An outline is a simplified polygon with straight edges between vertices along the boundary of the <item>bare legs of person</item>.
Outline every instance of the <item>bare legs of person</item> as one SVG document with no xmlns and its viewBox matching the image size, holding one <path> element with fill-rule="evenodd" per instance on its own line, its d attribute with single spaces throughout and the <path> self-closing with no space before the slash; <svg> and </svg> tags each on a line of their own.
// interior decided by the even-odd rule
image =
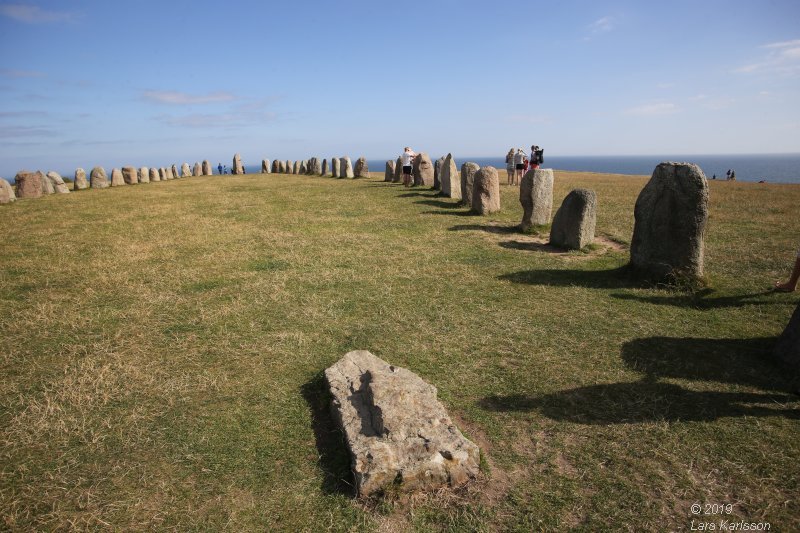
<svg viewBox="0 0 800 533">
<path fill-rule="evenodd" d="M 513 184 L 513 180 L 514 170 L 512 169 L 508 169 L 507 167 L 507 185 L 509 185 L 509 186 Z"/>
<path fill-rule="evenodd" d="M 410 187 L 411 185 L 411 174 L 404 173 L 403 176 L 403 182 L 405 187 Z"/>
<path fill-rule="evenodd" d="M 776 291 L 783 292 L 794 292 L 796 289 L 798 281 L 800 278 L 800 254 L 796 259 L 794 267 L 792 272 L 788 281 L 784 282 L 785 283 L 776 282 L 774 288 Z"/>
</svg>

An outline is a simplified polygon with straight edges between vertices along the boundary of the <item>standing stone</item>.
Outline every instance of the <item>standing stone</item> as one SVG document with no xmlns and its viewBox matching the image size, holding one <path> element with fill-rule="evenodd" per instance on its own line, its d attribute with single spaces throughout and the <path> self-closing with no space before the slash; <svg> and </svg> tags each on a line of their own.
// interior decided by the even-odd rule
<svg viewBox="0 0 800 533">
<path fill-rule="evenodd" d="M 412 168 L 414 186 L 427 186 L 429 187 L 433 185 L 434 167 L 428 154 L 424 152 L 420 152 L 414 157 Z"/>
<path fill-rule="evenodd" d="M 332 412 L 342 431 L 351 457 L 351 464 L 358 496 L 364 497 L 379 493 L 391 486 L 402 491 L 421 489 L 433 490 L 446 486 L 458 486 L 477 476 L 479 471 L 480 451 L 476 445 L 464 437 L 449 417 L 443 405 L 437 400 L 437 389 L 409 370 L 390 365 L 367 351 L 351 351 L 325 371 L 325 378 L 332 397 Z"/>
<path fill-rule="evenodd" d="M 297 160 L 295 160 L 293 166 L 293 174 L 300 174 L 300 162 Z"/>
<path fill-rule="evenodd" d="M 180 176 L 176 165 L 174 164 L 173 164 L 170 169 L 172 179 L 178 179 Z"/>
<path fill-rule="evenodd" d="M 130 185 L 138 183 L 138 177 L 137 170 L 133 167 L 127 166 L 122 168 L 122 176 L 125 184 Z M 113 180 L 112 181 L 112 185 L 114 185 Z"/>
<path fill-rule="evenodd" d="M 87 189 L 89 185 L 86 176 L 86 171 L 82 168 L 77 168 L 74 177 L 73 190 L 80 190 Z"/>
<path fill-rule="evenodd" d="M 267 174 L 271 173 L 270 159 L 263 159 L 262 162 L 262 167 L 261 172 Z"/>
<path fill-rule="evenodd" d="M 273 160 L 272 162 L 271 169 L 272 173 L 280 173 L 280 169 L 278 160 Z"/>
<path fill-rule="evenodd" d="M 312 168 L 312 173 L 315 175 L 324 175 L 323 167 L 321 162 L 319 158 L 315 157 L 313 158 L 312 159 L 313 163 Z"/>
<path fill-rule="evenodd" d="M 202 163 L 202 174 L 208 176 L 213 175 L 212 165 L 211 167 L 210 161 L 206 160 L 205 159 Z"/>
<path fill-rule="evenodd" d="M 461 167 L 460 181 L 461 189 L 462 203 L 467 206 L 473 206 L 472 198 L 474 178 L 476 173 L 480 170 L 480 166 L 473 162 L 465 162 Z"/>
<path fill-rule="evenodd" d="M 343 158 L 342 157 L 340 163 L 340 167 L 341 176 L 345 178 L 349 178 L 351 179 L 355 177 L 352 164 L 348 155 Z"/>
<path fill-rule="evenodd" d="M 321 171 L 321 175 L 325 177 L 328 173 L 328 160 L 323 158 L 322 162 Z"/>
<path fill-rule="evenodd" d="M 98 189 L 106 188 L 110 186 L 105 170 L 101 167 L 94 167 L 90 173 L 90 178 L 91 188 L 93 189 L 97 188 Z"/>
<path fill-rule="evenodd" d="M 43 174 L 39 171 L 33 172 L 24 170 L 17 173 L 15 177 L 16 191 L 16 198 L 37 198 L 41 197 L 43 193 L 42 188 Z"/>
<path fill-rule="evenodd" d="M 200 163 L 196 162 L 193 168 L 192 176 L 201 176 L 202 174 L 202 167 Z"/>
<path fill-rule="evenodd" d="M 45 174 L 39 172 L 38 174 L 40 177 L 42 192 L 43 195 L 50 195 L 56 193 L 52 183 Z"/>
<path fill-rule="evenodd" d="M 70 192 L 61 175 L 54 171 L 48 171 L 46 176 L 54 190 L 55 193 L 62 194 L 66 194 Z"/>
<path fill-rule="evenodd" d="M 181 167 L 181 177 L 191 177 L 191 170 L 190 165 L 186 162 L 184 162 Z"/>
<path fill-rule="evenodd" d="M 117 168 L 113 168 L 111 176 L 111 187 L 126 185 L 125 181 L 121 171 Z"/>
<path fill-rule="evenodd" d="M 593 242 L 595 235 L 597 201 L 596 194 L 593 190 L 585 189 L 575 189 L 568 194 L 557 211 L 552 223 L 550 235 L 550 244 L 562 248 L 578 250 L 582 249 Z"/>
<path fill-rule="evenodd" d="M 501 210 L 500 195 L 500 183 L 497 171 L 493 166 L 486 166 L 481 168 L 471 176 L 471 185 L 470 200 L 471 210 L 479 215 L 487 215 L 499 212 Z"/>
<path fill-rule="evenodd" d="M 149 177 L 151 182 L 157 182 L 161 181 L 159 170 L 156 168 L 150 168 L 149 171 Z"/>
<path fill-rule="evenodd" d="M 341 160 L 338 158 L 332 158 L 332 177 L 336 178 L 340 178 L 341 176 Z"/>
<path fill-rule="evenodd" d="M 441 190 L 441 178 L 443 167 L 445 160 L 444 156 L 436 160 L 434 164 L 434 181 L 433 188 L 436 190 Z"/>
<path fill-rule="evenodd" d="M 398 183 L 402 182 L 402 156 L 399 156 L 395 162 L 395 170 L 392 182 L 394 183 Z"/>
<path fill-rule="evenodd" d="M 385 165 L 385 169 L 384 182 L 392 182 L 394 177 L 395 169 L 395 162 L 392 160 L 388 160 Z"/>
<path fill-rule="evenodd" d="M 774 348 L 773 353 L 777 358 L 790 366 L 795 371 L 800 370 L 800 304 L 798 304 L 790 319 L 786 327 L 778 339 Z"/>
<path fill-rule="evenodd" d="M 365 157 L 362 156 L 357 159 L 354 170 L 354 177 L 359 178 L 369 178 L 369 171 L 367 162 Z"/>
<path fill-rule="evenodd" d="M 139 183 L 149 183 L 150 181 L 150 171 L 148 167 L 141 167 L 139 170 Z"/>
<path fill-rule="evenodd" d="M 286 173 L 289 174 L 293 174 L 293 164 L 290 160 L 286 160 L 285 165 Z"/>
<path fill-rule="evenodd" d="M 159 168 L 160 181 L 164 181 L 168 179 L 167 175 L 166 174 L 166 170 L 164 167 L 160 167 L 162 168 Z"/>
<path fill-rule="evenodd" d="M 521 231 L 526 231 L 534 225 L 544 225 L 550 223 L 552 214 L 553 194 L 553 185 L 554 179 L 552 169 L 531 169 L 523 176 L 520 186 L 520 202 L 523 208 L 523 215 L 520 227 Z"/>
<path fill-rule="evenodd" d="M 649 278 L 660 280 L 673 276 L 700 278 L 703 274 L 703 262 L 705 229 L 708 216 L 708 187 L 705 175 L 697 165 L 687 163 L 663 162 L 656 167 L 650 180 L 641 191 L 635 205 L 633 237 L 631 243 L 631 265 L 639 274 Z"/>
<path fill-rule="evenodd" d="M 301 161 L 299 164 L 299 168 L 297 173 L 306 175 L 308 169 L 305 161 Z"/>
<path fill-rule="evenodd" d="M 231 173 L 237 175 L 244 174 L 244 170 L 240 154 L 236 153 L 233 158 Z"/>
<path fill-rule="evenodd" d="M 5 204 L 10 203 L 16 201 L 16 196 L 13 189 L 9 183 L 4 178 L 0 177 L 0 204 Z"/>
<path fill-rule="evenodd" d="M 443 196 L 457 199 L 461 198 L 460 174 L 457 166 L 452 154 L 448 154 L 442 166 L 442 170 L 440 178 L 441 192 Z"/>
</svg>

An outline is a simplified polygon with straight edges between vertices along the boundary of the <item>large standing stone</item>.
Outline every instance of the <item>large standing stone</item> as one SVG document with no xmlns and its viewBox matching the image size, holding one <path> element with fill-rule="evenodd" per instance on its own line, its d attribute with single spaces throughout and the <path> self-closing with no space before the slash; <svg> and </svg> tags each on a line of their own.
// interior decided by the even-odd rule
<svg viewBox="0 0 800 533">
<path fill-rule="evenodd" d="M 105 170 L 101 167 L 94 167 L 90 173 L 90 178 L 91 188 L 95 189 L 96 188 L 100 189 L 109 187 L 109 182 Z"/>
<path fill-rule="evenodd" d="M 433 188 L 436 190 L 441 190 L 441 177 L 444 163 L 446 158 L 443 156 L 436 160 L 434 164 L 434 181 Z"/>
<path fill-rule="evenodd" d="M 305 175 L 306 173 L 307 175 L 308 167 L 306 161 L 305 162 L 304 160 L 299 162 L 299 167 L 297 171 L 297 173 Z"/>
<path fill-rule="evenodd" d="M 127 166 L 122 168 L 122 174 L 125 184 L 130 185 L 138 183 L 138 175 L 137 170 L 133 167 Z M 114 185 L 113 180 L 112 181 L 112 185 Z"/>
<path fill-rule="evenodd" d="M 341 176 L 345 178 L 354 178 L 355 176 L 351 160 L 350 160 L 349 156 L 345 156 L 340 163 L 340 167 Z"/>
<path fill-rule="evenodd" d="M 597 201 L 596 193 L 592 190 L 586 189 L 575 189 L 568 194 L 557 211 L 552 223 L 550 235 L 550 244 L 562 248 L 579 250 L 592 243 L 595 236 Z"/>
<path fill-rule="evenodd" d="M 480 169 L 479 165 L 473 162 L 467 162 L 461 165 L 460 183 L 461 189 L 462 203 L 467 206 L 473 206 L 472 201 L 473 187 L 475 175 Z"/>
<path fill-rule="evenodd" d="M 479 471 L 480 451 L 476 445 L 464 437 L 449 417 L 444 407 L 437 399 L 437 390 L 411 371 L 390 365 L 367 351 L 351 351 L 324 372 L 332 397 L 332 413 L 341 427 L 350 453 L 356 488 L 359 496 L 367 496 L 379 493 L 391 486 L 406 491 L 421 489 L 433 490 L 445 486 L 458 486 L 477 476 Z"/>
<path fill-rule="evenodd" d="M 313 175 L 324 175 L 322 163 L 318 157 L 313 157 L 312 160 L 312 168 L 311 170 Z"/>
<path fill-rule="evenodd" d="M 55 193 L 62 194 L 66 194 L 70 192 L 61 175 L 54 171 L 48 171 L 46 176 L 54 190 Z"/>
<path fill-rule="evenodd" d="M 73 190 L 80 190 L 87 189 L 89 185 L 86 176 L 86 171 L 82 168 L 77 168 L 74 177 Z"/>
<path fill-rule="evenodd" d="M 657 166 L 650 180 L 641 191 L 635 205 L 634 216 L 634 229 L 631 244 L 631 266 L 642 276 L 659 280 L 672 276 L 699 278 L 703 276 L 703 263 L 705 228 L 708 216 L 708 187 L 705 175 L 697 165 L 686 163 L 664 162 Z"/>
<path fill-rule="evenodd" d="M 213 170 L 209 160 L 204 160 L 202 163 L 202 174 L 208 176 L 213 175 Z"/>
<path fill-rule="evenodd" d="M 138 174 L 139 183 L 149 183 L 150 181 L 150 169 L 147 167 L 141 167 L 139 170 L 139 176 Z"/>
<path fill-rule="evenodd" d="M 428 154 L 424 152 L 420 152 L 414 158 L 412 167 L 413 177 L 413 184 L 416 186 L 427 186 L 429 187 L 433 185 L 434 167 Z"/>
<path fill-rule="evenodd" d="M 394 183 L 398 183 L 402 182 L 402 156 L 399 156 L 395 162 L 395 168 L 394 175 L 392 181 Z"/>
<path fill-rule="evenodd" d="M 460 174 L 457 166 L 452 154 L 448 154 L 443 164 L 440 178 L 441 184 L 441 192 L 444 196 L 457 199 L 461 199 L 461 195 Z"/>
<path fill-rule="evenodd" d="M 270 159 L 264 159 L 263 158 L 262 163 L 261 173 L 267 174 L 271 173 Z"/>
<path fill-rule="evenodd" d="M 523 208 L 523 215 L 520 227 L 521 231 L 527 231 L 533 225 L 544 225 L 550 223 L 552 214 L 553 194 L 553 185 L 554 179 L 552 169 L 531 169 L 523 176 L 520 186 L 520 202 Z"/>
<path fill-rule="evenodd" d="M 326 176 L 329 171 L 328 160 L 323 158 L 320 172 L 322 176 Z"/>
<path fill-rule="evenodd" d="M 200 163 L 196 162 L 193 167 L 192 172 L 192 176 L 201 176 L 202 174 L 202 167 Z"/>
<path fill-rule="evenodd" d="M 779 359 L 790 366 L 796 371 L 800 369 L 800 304 L 798 304 L 786 327 L 778 339 L 773 351 L 774 355 Z"/>
<path fill-rule="evenodd" d="M 279 161 L 277 160 L 273 160 L 272 163 L 271 167 L 272 173 L 280 173 L 280 168 Z"/>
<path fill-rule="evenodd" d="M 297 160 L 295 160 L 293 164 L 293 174 L 300 174 L 300 162 Z"/>
<path fill-rule="evenodd" d="M 161 181 L 159 170 L 156 168 L 150 168 L 149 171 L 149 177 L 151 182 L 157 182 Z"/>
<path fill-rule="evenodd" d="M 16 201 L 16 196 L 13 189 L 8 181 L 1 177 L 0 178 L 0 204 L 5 204 L 10 203 Z"/>
<path fill-rule="evenodd" d="M 39 171 L 33 172 L 24 170 L 17 173 L 15 177 L 16 191 L 16 198 L 37 198 L 41 197 L 43 193 L 42 188 L 43 174 Z"/>
<path fill-rule="evenodd" d="M 293 174 L 293 164 L 290 160 L 286 160 L 285 163 L 285 169 L 287 174 Z"/>
<path fill-rule="evenodd" d="M 395 161 L 391 160 L 387 160 L 385 165 L 385 169 L 384 182 L 392 182 L 395 172 Z"/>
<path fill-rule="evenodd" d="M 231 173 L 237 175 L 244 174 L 244 170 L 240 154 L 236 153 L 233 158 Z"/>
<path fill-rule="evenodd" d="M 165 181 L 170 179 L 166 168 L 162 166 L 159 170 L 160 178 L 161 181 Z"/>
<path fill-rule="evenodd" d="M 190 165 L 186 162 L 184 162 L 181 166 L 181 172 L 180 176 L 183 177 L 191 177 L 191 170 Z"/>
<path fill-rule="evenodd" d="M 113 168 L 112 171 L 110 183 L 112 187 L 125 185 L 125 181 L 121 171 L 117 168 Z"/>
<path fill-rule="evenodd" d="M 46 175 L 40 172 L 38 174 L 40 177 L 42 192 L 43 195 L 50 195 L 56 193 L 52 183 Z"/>
<path fill-rule="evenodd" d="M 496 169 L 491 166 L 486 166 L 481 168 L 472 175 L 472 180 L 470 195 L 470 202 L 471 210 L 480 215 L 487 215 L 499 212 L 501 210 L 500 195 L 500 186 L 499 177 Z"/>
<path fill-rule="evenodd" d="M 369 171 L 367 162 L 365 157 L 362 156 L 357 159 L 354 170 L 354 176 L 357 178 L 369 178 Z"/>
<path fill-rule="evenodd" d="M 176 179 L 180 177 L 180 175 L 177 168 L 175 164 L 173 164 L 170 169 L 171 177 L 172 179 Z"/>
</svg>

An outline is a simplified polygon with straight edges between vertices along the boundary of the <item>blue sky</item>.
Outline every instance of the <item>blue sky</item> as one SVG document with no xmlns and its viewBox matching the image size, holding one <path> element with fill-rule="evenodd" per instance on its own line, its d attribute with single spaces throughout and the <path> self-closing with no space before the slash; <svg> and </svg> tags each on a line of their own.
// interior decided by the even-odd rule
<svg viewBox="0 0 800 533">
<path fill-rule="evenodd" d="M 0 2 L 0 174 L 9 179 L 21 168 L 67 171 L 79 166 L 157 166 L 208 159 L 230 165 L 233 152 L 240 152 L 246 164 L 254 166 L 263 158 L 295 159 L 339 155 L 377 159 L 395 157 L 406 144 L 435 156 L 451 152 L 458 157 L 504 155 L 509 146 L 543 145 L 551 155 L 757 153 L 800 152 L 800 5 L 799 1 L 543 2 L 430 0 L 426 2 L 336 1 L 313 2 L 83 1 Z"/>
</svg>

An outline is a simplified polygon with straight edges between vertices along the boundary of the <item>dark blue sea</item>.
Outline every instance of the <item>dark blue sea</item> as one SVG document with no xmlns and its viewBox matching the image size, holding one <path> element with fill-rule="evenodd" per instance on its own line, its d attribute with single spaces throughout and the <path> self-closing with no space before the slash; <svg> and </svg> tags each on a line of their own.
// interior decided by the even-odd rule
<svg viewBox="0 0 800 533">
<path fill-rule="evenodd" d="M 734 170 L 738 181 L 757 182 L 763 180 L 774 183 L 800 183 L 800 154 L 736 155 L 701 155 L 689 156 L 683 155 L 651 156 L 549 156 L 545 150 L 543 167 L 562 170 L 650 176 L 657 165 L 664 161 L 690 162 L 699 165 L 709 180 L 716 174 L 716 179 L 725 179 L 727 170 Z M 487 157 L 461 158 L 454 154 L 458 166 L 465 162 L 472 161 L 482 166 L 490 165 L 500 169 L 505 169 L 505 153 L 495 158 Z M 385 167 L 385 161 L 370 161 L 368 163 L 371 171 L 382 171 Z M 429 154 L 433 160 L 440 155 Z"/>
</svg>

